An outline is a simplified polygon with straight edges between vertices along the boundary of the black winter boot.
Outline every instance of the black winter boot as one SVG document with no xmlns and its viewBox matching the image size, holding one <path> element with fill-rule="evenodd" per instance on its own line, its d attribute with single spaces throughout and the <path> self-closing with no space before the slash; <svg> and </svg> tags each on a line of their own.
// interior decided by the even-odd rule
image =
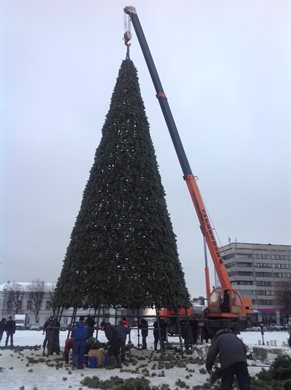
<svg viewBox="0 0 291 390">
<path fill-rule="evenodd" d="M 109 364 L 106 368 L 110 369 L 114 369 L 117 368 L 117 361 L 115 357 L 116 356 L 111 355 L 113 356 L 109 356 Z"/>
<path fill-rule="evenodd" d="M 122 368 L 121 359 L 121 357 L 117 357 L 116 360 L 116 364 L 117 362 L 116 367 L 118 368 Z"/>
</svg>

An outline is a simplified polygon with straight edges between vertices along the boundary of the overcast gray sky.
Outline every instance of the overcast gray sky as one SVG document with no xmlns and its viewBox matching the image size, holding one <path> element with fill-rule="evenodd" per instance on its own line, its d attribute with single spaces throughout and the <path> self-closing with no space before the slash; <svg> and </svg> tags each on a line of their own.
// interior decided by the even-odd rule
<svg viewBox="0 0 291 390">
<path fill-rule="evenodd" d="M 80 207 L 83 192 L 100 138 L 119 68 L 126 52 L 122 39 L 124 31 L 124 6 L 131 5 L 136 7 L 193 172 L 199 179 L 198 184 L 219 238 L 218 245 L 225 245 L 230 241 L 281 244 L 291 244 L 290 136 L 290 1 L 215 0 L 211 1 L 89 1 L 1 0 L 1 114 L 1 249 L 0 284 L 9 281 L 30 281 L 37 278 L 53 283 L 59 276 L 72 229 Z M 203 242 L 198 221 L 171 141 L 133 28 L 131 58 L 138 69 L 140 84 L 165 191 L 188 289 L 192 296 L 205 295 Z"/>
</svg>

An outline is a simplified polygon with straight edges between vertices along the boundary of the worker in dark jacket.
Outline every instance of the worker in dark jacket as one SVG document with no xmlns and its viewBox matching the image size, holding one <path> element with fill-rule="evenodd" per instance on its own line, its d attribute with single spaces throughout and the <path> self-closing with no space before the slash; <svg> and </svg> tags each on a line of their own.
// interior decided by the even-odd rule
<svg viewBox="0 0 291 390">
<path fill-rule="evenodd" d="M 164 349 L 164 343 L 166 340 L 167 329 L 167 325 L 164 319 L 163 318 L 155 321 L 153 325 L 154 327 L 153 333 L 154 337 L 154 350 L 157 351 L 157 347 L 159 341 L 160 343 L 161 351 L 165 350 Z"/>
<path fill-rule="evenodd" d="M 115 327 L 108 322 L 104 321 L 102 321 L 100 325 L 100 329 L 104 331 L 105 335 L 109 342 L 108 357 L 109 357 L 110 367 L 113 368 L 120 368 L 121 366 L 120 350 L 121 350 L 123 338 L 121 332 Z"/>
<path fill-rule="evenodd" d="M 191 347 L 193 344 L 191 328 L 190 321 L 182 320 L 180 323 L 181 336 L 184 341 L 185 350 L 188 351 Z"/>
<path fill-rule="evenodd" d="M 94 318 L 90 315 L 88 315 L 85 321 L 85 324 L 88 328 L 88 338 L 93 337 L 94 331 L 95 322 Z"/>
<path fill-rule="evenodd" d="M 168 341 L 167 340 L 167 325 L 166 321 L 162 318 L 160 320 L 160 328 L 162 340 L 164 342 Z"/>
<path fill-rule="evenodd" d="M 5 330 L 6 324 L 6 318 L 2 318 L 2 320 L 0 322 L 0 342 L 1 344 L 2 337 Z"/>
<path fill-rule="evenodd" d="M 249 375 L 247 367 L 246 351 L 246 347 L 242 341 L 229 329 L 221 329 L 216 334 L 208 351 L 206 363 L 206 370 L 210 373 L 217 355 L 219 356 L 219 358 L 222 370 L 222 385 L 221 390 L 231 390 L 234 378 L 235 375 L 238 381 L 240 390 L 250 390 L 250 384 Z"/>
<path fill-rule="evenodd" d="M 45 356 L 45 351 L 47 347 L 49 334 L 48 328 L 52 326 L 53 321 L 54 317 L 52 316 L 50 316 L 45 322 L 43 328 L 43 334 L 45 334 L 45 337 L 43 341 L 43 356 Z"/>
<path fill-rule="evenodd" d="M 83 369 L 84 367 L 84 357 L 86 346 L 86 341 L 88 337 L 88 327 L 84 324 L 84 320 L 85 320 L 84 316 L 80 316 L 73 330 L 72 335 L 73 340 L 74 338 L 73 345 L 73 365 L 78 369 Z"/>
<path fill-rule="evenodd" d="M 59 339 L 60 329 L 60 323 L 56 317 L 52 317 L 52 319 L 49 323 L 47 327 L 47 354 L 49 355 L 53 355 L 53 353 L 60 354 L 60 343 Z"/>
<path fill-rule="evenodd" d="M 139 324 L 139 328 L 141 329 L 142 341 L 142 349 L 147 349 L 147 344 L 146 339 L 148 335 L 148 323 L 146 319 L 142 318 Z"/>
<path fill-rule="evenodd" d="M 14 320 L 13 321 L 12 317 L 11 315 L 6 323 L 5 327 L 6 337 L 5 346 L 9 345 L 8 344 L 9 338 L 10 340 L 10 345 L 12 348 L 13 344 L 13 336 L 16 330 L 16 324 Z"/>
<path fill-rule="evenodd" d="M 120 354 L 121 361 L 125 361 L 126 347 L 126 343 L 127 335 L 131 334 L 130 333 L 130 330 L 128 322 L 124 317 L 119 323 L 117 327 L 118 332 L 119 331 L 122 341 L 121 345 Z"/>
</svg>

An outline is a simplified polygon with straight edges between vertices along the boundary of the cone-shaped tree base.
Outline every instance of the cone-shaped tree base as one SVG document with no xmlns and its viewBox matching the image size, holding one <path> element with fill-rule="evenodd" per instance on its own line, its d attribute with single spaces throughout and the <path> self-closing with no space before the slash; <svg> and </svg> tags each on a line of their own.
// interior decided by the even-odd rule
<svg viewBox="0 0 291 390">
<path fill-rule="evenodd" d="M 110 106 L 103 129 L 101 142 L 96 152 L 95 159 L 83 196 L 82 205 L 73 230 L 61 274 L 58 281 L 54 301 L 54 306 L 75 307 L 90 306 L 97 307 L 101 305 L 120 305 L 124 307 L 137 308 L 149 306 L 166 307 L 188 306 L 189 299 L 180 262 L 178 258 L 176 242 L 166 205 L 165 198 L 154 150 L 149 131 L 149 126 L 140 92 L 136 69 L 132 61 L 128 59 L 122 62 Z"/>
</svg>

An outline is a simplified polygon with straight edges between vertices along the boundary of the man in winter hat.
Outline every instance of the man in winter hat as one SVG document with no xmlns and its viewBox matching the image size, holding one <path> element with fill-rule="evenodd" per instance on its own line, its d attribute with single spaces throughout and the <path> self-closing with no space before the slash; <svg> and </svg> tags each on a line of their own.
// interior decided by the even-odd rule
<svg viewBox="0 0 291 390">
<path fill-rule="evenodd" d="M 122 335 L 120 331 L 110 323 L 103 320 L 100 325 L 100 329 L 104 331 L 105 335 L 109 342 L 109 344 L 108 355 L 110 364 L 110 368 L 121 368 L 121 359 L 120 355 L 122 344 Z"/>
<path fill-rule="evenodd" d="M 237 378 L 240 390 L 250 390 L 250 381 L 247 366 L 246 347 L 242 341 L 229 329 L 220 329 L 216 334 L 208 351 L 206 363 L 206 369 L 210 374 L 212 367 L 217 355 L 218 355 L 222 370 L 222 385 L 221 390 L 231 390 L 235 375 Z"/>
</svg>

